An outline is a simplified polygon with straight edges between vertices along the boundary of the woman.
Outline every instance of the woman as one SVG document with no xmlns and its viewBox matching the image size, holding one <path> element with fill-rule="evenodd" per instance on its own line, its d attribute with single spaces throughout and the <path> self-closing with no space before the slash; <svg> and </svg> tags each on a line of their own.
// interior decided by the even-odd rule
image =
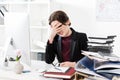
<svg viewBox="0 0 120 80">
<path fill-rule="evenodd" d="M 47 43 L 46 49 L 45 58 L 46 63 L 51 64 L 54 60 L 56 56 L 60 64 L 60 66 L 65 66 L 74 67 L 77 61 L 78 61 L 82 58 L 85 57 L 81 54 L 81 50 L 87 50 L 87 41 L 88 41 L 87 37 L 85 33 L 80 33 L 75 31 L 74 29 L 70 28 L 71 23 L 69 19 L 69 18 L 65 12 L 61 11 L 56 11 L 52 13 L 49 18 L 49 24 L 51 27 L 51 33 Z"/>
</svg>

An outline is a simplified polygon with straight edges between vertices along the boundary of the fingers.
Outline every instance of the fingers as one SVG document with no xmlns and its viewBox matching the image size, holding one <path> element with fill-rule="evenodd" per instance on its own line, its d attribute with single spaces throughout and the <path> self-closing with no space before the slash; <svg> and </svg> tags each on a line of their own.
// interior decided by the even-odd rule
<svg viewBox="0 0 120 80">
<path fill-rule="evenodd" d="M 57 28 L 63 25 L 61 24 L 63 23 L 61 23 L 57 21 L 53 21 L 51 24 L 52 29 L 53 28 Z"/>
<path fill-rule="evenodd" d="M 65 67 L 67 65 L 64 63 L 60 63 L 61 68 L 62 67 Z"/>
<path fill-rule="evenodd" d="M 58 34 L 62 29 L 62 27 L 57 28 L 55 29 Z"/>
<path fill-rule="evenodd" d="M 66 61 L 68 62 L 64 62 L 60 63 L 60 66 L 63 67 L 74 67 L 76 63 L 77 62 L 72 62 Z"/>
<path fill-rule="evenodd" d="M 63 24 L 57 21 L 53 21 L 51 24 L 51 26 L 52 30 L 56 33 L 59 33 L 62 29 L 63 28 L 59 26 L 63 26 L 61 25 Z"/>
<path fill-rule="evenodd" d="M 63 62 L 59 64 L 61 65 L 59 66 L 64 67 L 69 67 L 70 66 L 70 62 Z"/>
</svg>

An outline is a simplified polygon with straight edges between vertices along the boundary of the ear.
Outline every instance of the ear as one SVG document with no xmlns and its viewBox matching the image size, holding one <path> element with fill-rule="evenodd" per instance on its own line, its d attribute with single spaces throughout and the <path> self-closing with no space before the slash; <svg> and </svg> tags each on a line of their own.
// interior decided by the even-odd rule
<svg viewBox="0 0 120 80">
<path fill-rule="evenodd" d="M 65 23 L 68 24 L 70 27 L 71 23 L 70 20 L 69 20 Z"/>
</svg>

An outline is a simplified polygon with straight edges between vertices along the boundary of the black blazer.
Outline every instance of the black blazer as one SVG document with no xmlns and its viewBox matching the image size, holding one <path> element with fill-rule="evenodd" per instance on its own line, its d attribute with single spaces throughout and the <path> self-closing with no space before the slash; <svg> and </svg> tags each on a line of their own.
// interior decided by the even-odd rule
<svg viewBox="0 0 120 80">
<path fill-rule="evenodd" d="M 73 31 L 72 32 L 71 38 L 72 36 L 71 41 L 70 51 L 71 49 L 70 53 L 71 51 L 70 56 L 70 61 L 72 62 L 76 62 L 80 60 L 80 59 L 84 57 L 81 53 L 81 50 L 88 50 L 87 47 L 88 46 L 87 43 L 88 40 L 86 34 L 84 33 L 79 33 L 75 31 L 71 28 L 69 28 Z M 56 35 L 52 44 L 49 44 L 49 42 L 47 42 L 46 50 L 45 55 L 45 62 L 49 64 L 53 62 L 55 58 L 55 55 L 60 63 L 63 62 L 63 58 L 61 52 L 61 37 L 57 35 Z"/>
</svg>

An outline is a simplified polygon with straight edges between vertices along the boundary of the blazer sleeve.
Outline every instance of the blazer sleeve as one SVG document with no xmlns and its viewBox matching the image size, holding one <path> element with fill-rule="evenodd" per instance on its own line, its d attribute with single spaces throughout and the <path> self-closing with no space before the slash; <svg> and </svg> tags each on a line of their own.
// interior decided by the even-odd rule
<svg viewBox="0 0 120 80">
<path fill-rule="evenodd" d="M 45 54 L 45 62 L 49 64 L 50 64 L 54 61 L 55 57 L 55 56 L 54 43 L 53 44 L 49 44 L 49 40 L 47 43 Z"/>
<path fill-rule="evenodd" d="M 82 38 L 83 38 L 82 41 L 82 50 L 88 51 L 88 42 L 87 44 L 88 40 L 87 36 L 84 32 Z"/>
</svg>

